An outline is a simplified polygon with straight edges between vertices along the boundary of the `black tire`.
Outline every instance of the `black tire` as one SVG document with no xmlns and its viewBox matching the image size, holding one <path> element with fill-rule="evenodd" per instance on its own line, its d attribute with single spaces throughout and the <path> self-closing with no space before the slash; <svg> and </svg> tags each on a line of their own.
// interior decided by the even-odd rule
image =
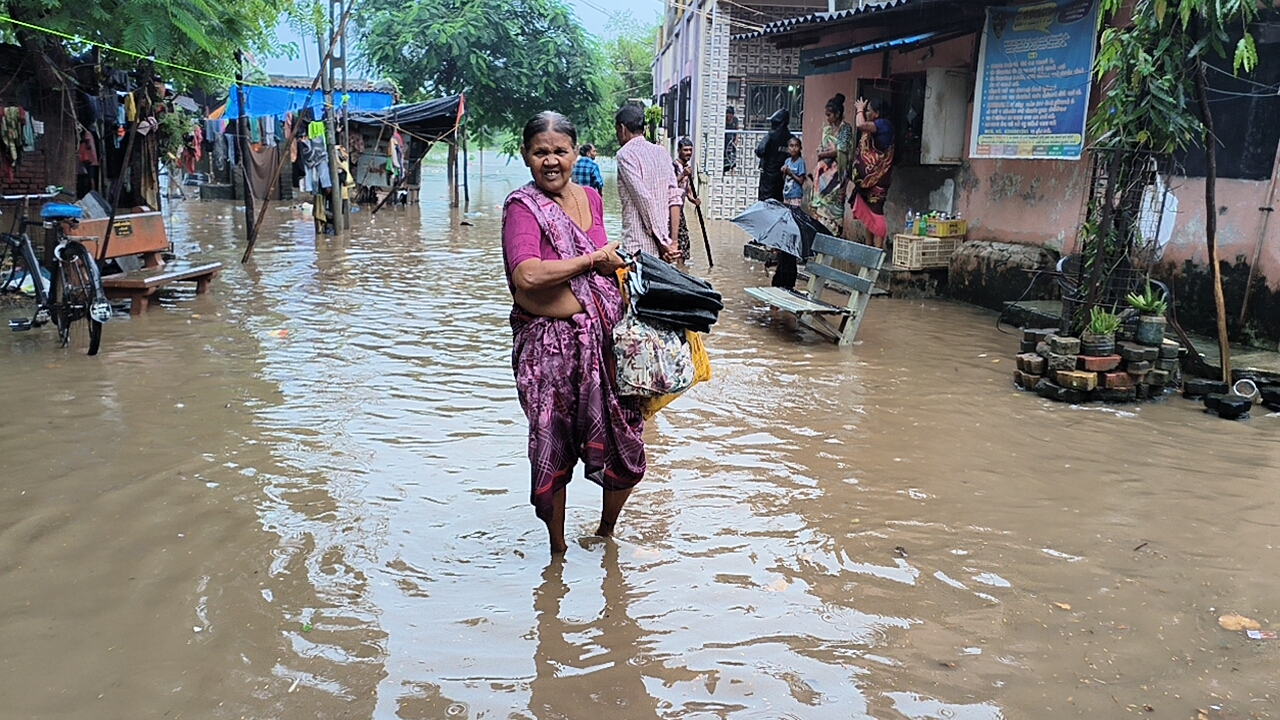
<svg viewBox="0 0 1280 720">
<path fill-rule="evenodd" d="M 62 249 L 57 292 L 58 301 L 54 304 L 57 324 L 63 346 L 87 344 L 87 354 L 91 356 L 98 354 L 102 333 L 102 322 L 91 317 L 90 309 L 94 303 L 105 300 L 100 274 L 94 259 L 82 244 L 72 241 Z"/>
</svg>

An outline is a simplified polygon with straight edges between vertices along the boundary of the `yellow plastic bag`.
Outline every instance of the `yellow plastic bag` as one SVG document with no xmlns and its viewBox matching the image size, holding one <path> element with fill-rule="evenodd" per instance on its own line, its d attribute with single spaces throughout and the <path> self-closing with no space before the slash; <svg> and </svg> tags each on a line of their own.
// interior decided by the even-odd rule
<svg viewBox="0 0 1280 720">
<path fill-rule="evenodd" d="M 710 363 L 701 334 L 687 329 L 686 338 L 689 345 L 695 370 L 695 375 L 693 385 L 710 380 L 712 375 Z M 670 394 L 654 398 L 644 399 L 641 404 L 642 415 L 647 421 L 677 398 L 681 394 Z"/>
</svg>

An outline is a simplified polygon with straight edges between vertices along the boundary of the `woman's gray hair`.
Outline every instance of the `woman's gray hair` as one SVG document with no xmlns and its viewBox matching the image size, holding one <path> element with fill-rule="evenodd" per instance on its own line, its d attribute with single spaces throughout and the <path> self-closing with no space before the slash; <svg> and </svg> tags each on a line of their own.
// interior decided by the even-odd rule
<svg viewBox="0 0 1280 720">
<path fill-rule="evenodd" d="M 550 111 L 544 111 L 536 115 L 528 121 L 524 127 L 523 134 L 522 148 L 527 149 L 532 141 L 536 136 L 549 131 L 569 136 L 572 145 L 576 146 L 578 137 L 576 127 L 568 118 L 558 112 Z"/>
</svg>

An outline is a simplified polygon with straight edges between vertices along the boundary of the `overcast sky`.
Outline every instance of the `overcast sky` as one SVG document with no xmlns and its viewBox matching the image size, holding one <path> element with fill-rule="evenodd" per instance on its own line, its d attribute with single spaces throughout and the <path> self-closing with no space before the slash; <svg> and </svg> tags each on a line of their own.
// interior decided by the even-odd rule
<svg viewBox="0 0 1280 720">
<path fill-rule="evenodd" d="M 663 0 L 625 0 L 625 4 L 619 0 L 565 0 L 566 4 L 574 10 L 586 31 L 596 35 L 607 35 L 606 29 L 612 14 L 623 8 L 631 13 L 637 20 L 657 23 L 665 6 Z M 277 30 L 281 42 L 296 42 L 302 54 L 296 60 L 278 59 L 268 59 L 265 63 L 267 72 L 272 74 L 313 77 L 318 69 L 319 53 L 315 38 L 301 38 L 283 23 Z M 353 66 L 350 71 L 353 76 L 359 75 Z M 349 48 L 349 52 L 354 57 L 354 51 Z"/>
</svg>

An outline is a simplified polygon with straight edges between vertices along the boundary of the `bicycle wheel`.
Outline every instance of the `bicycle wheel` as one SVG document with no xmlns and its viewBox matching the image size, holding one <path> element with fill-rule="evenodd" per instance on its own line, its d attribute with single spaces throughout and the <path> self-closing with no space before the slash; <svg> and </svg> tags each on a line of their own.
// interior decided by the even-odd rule
<svg viewBox="0 0 1280 720">
<path fill-rule="evenodd" d="M 58 301 L 54 304 L 57 324 L 63 347 L 72 345 L 86 348 L 88 355 L 92 356 L 98 353 L 101 340 L 103 320 L 109 316 L 110 308 L 106 301 L 97 264 L 83 244 L 71 241 L 62 248 L 59 264 Z"/>
</svg>

